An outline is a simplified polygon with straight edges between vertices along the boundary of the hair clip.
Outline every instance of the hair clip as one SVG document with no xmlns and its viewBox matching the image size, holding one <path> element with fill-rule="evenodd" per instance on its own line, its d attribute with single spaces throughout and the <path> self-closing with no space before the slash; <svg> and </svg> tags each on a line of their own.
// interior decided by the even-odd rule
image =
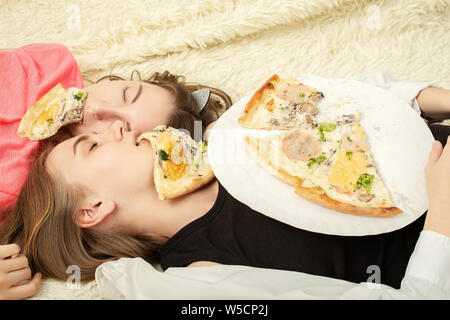
<svg viewBox="0 0 450 320">
<path fill-rule="evenodd" d="M 200 89 L 193 92 L 192 91 L 192 95 L 196 101 L 198 106 L 199 106 L 199 112 L 201 112 L 207 104 L 210 98 L 211 92 L 209 89 Z"/>
</svg>

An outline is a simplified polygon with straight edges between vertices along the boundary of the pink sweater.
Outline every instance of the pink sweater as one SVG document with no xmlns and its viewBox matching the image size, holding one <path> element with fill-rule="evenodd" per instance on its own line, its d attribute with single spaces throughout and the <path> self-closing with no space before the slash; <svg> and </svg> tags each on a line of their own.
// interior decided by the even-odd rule
<svg viewBox="0 0 450 320">
<path fill-rule="evenodd" d="M 30 44 L 11 51 L 0 51 L 0 190 L 0 210 L 14 203 L 27 176 L 30 164 L 29 159 L 39 146 L 39 142 L 30 140 L 26 138 L 19 138 L 16 134 L 19 123 L 28 108 L 59 82 L 66 88 L 73 86 L 83 88 L 83 83 L 80 71 L 72 54 L 67 48 L 59 44 Z M 0 215 L 0 225 L 3 220 Z"/>
</svg>

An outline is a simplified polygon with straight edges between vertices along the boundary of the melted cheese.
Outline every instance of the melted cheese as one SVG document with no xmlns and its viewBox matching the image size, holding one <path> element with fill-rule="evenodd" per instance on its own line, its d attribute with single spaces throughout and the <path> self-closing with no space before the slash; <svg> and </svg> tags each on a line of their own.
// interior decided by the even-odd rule
<svg viewBox="0 0 450 320">
<path fill-rule="evenodd" d="M 57 114 L 59 110 L 59 105 L 60 105 L 59 101 L 55 100 L 52 101 L 52 102 L 46 110 L 42 112 L 32 125 L 32 133 L 36 136 L 38 136 L 43 135 L 47 133 L 49 129 L 53 124 L 55 120 Z"/>
<path fill-rule="evenodd" d="M 371 194 L 376 195 L 373 199 L 367 202 L 361 201 L 356 198 L 358 192 L 353 192 L 353 187 L 347 193 L 338 192 L 330 181 L 330 173 L 333 167 L 331 166 L 321 165 L 315 169 L 313 173 L 303 182 L 302 186 L 311 188 L 312 187 L 320 186 L 323 191 L 331 198 L 342 202 L 365 207 L 391 207 L 393 204 L 390 198 L 388 190 L 385 187 L 379 175 L 374 167 L 367 167 L 363 168 L 364 173 L 372 174 L 374 178 L 371 188 Z M 343 188 L 346 183 L 351 181 L 349 171 L 343 170 L 341 171 L 341 175 L 338 175 L 336 170 L 336 180 L 342 182 L 342 185 L 337 187 Z M 341 153 L 337 152 L 331 157 L 331 162 L 335 164 L 339 155 L 346 158 L 341 160 L 341 166 L 347 159 L 347 163 L 351 166 L 353 162 L 347 158 L 345 150 L 341 149 Z M 373 161 L 369 154 L 366 154 L 366 163 L 372 163 Z M 361 164 L 361 159 L 358 160 L 353 158 L 355 154 L 354 152 L 351 159 L 358 163 L 359 167 Z M 358 152 L 359 156 L 355 157 L 361 157 L 365 154 Z M 357 175 L 354 171 L 352 179 Z M 360 166 L 358 171 L 362 171 Z"/>
<path fill-rule="evenodd" d="M 255 118 L 255 123 L 262 126 L 266 126 L 271 119 L 276 119 L 281 126 L 286 123 L 286 118 L 288 118 L 291 123 L 292 127 L 294 123 L 294 118 L 290 119 L 286 109 L 288 104 L 288 102 L 279 98 L 274 96 L 269 100 L 265 103 L 265 107 L 263 112 L 256 112 L 257 116 Z M 270 108 L 267 107 L 269 104 Z"/>
<path fill-rule="evenodd" d="M 341 187 L 348 191 L 353 191 L 353 190 L 360 175 L 366 172 L 366 162 L 365 158 L 364 153 L 360 152 L 352 152 L 351 156 L 348 156 L 346 151 L 340 147 L 337 152 L 336 160 L 331 169 L 330 175 L 328 179 L 331 184 L 336 186 Z"/>
<path fill-rule="evenodd" d="M 171 157 L 172 149 L 179 143 L 173 139 L 170 132 L 164 132 L 159 135 L 158 146 L 160 149 L 165 151 L 169 156 L 169 160 L 162 160 L 162 168 L 165 174 L 169 180 L 173 181 L 177 180 L 182 177 L 185 173 L 186 169 L 186 164 L 182 163 L 178 165 L 174 163 L 174 162 L 170 160 L 172 156 Z"/>
<path fill-rule="evenodd" d="M 174 181 L 179 179 L 185 174 L 186 168 L 186 164 L 182 164 L 178 165 L 174 164 L 172 161 L 168 160 L 162 162 L 162 167 L 164 172 L 171 181 Z"/>
<path fill-rule="evenodd" d="M 365 134 L 363 130 L 362 129 L 359 124 L 355 124 L 352 128 L 354 132 L 358 139 L 364 142 L 365 140 Z"/>
</svg>

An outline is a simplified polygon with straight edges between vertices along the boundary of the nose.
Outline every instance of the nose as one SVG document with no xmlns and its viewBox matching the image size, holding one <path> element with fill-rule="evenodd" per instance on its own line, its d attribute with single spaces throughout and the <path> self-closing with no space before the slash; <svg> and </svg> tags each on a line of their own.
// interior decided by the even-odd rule
<svg viewBox="0 0 450 320">
<path fill-rule="evenodd" d="M 106 135 L 108 139 L 116 141 L 121 141 L 128 130 L 126 128 L 126 123 L 120 120 L 116 120 L 114 121 L 113 121 L 105 132 Z"/>
<path fill-rule="evenodd" d="M 104 132 L 103 135 L 105 136 L 104 139 L 112 141 L 117 141 L 119 142 L 126 138 L 126 141 L 130 143 L 135 144 L 138 135 L 136 131 L 132 130 L 130 130 L 130 126 L 129 122 L 124 122 L 121 120 L 114 120 Z"/>
</svg>

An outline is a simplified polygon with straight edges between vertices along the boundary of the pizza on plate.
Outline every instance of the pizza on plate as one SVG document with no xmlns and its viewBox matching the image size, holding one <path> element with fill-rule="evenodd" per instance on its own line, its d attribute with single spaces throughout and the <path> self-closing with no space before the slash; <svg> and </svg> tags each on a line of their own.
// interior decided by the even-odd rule
<svg viewBox="0 0 450 320">
<path fill-rule="evenodd" d="M 187 132 L 166 126 L 157 126 L 151 131 L 141 134 L 137 139 L 138 144 L 144 139 L 150 142 L 154 153 L 154 181 L 160 200 L 171 199 L 187 194 L 201 187 L 206 184 L 214 178 L 214 174 L 209 164 L 207 153 L 207 144 L 203 141 L 196 142 Z"/>
<path fill-rule="evenodd" d="M 259 164 L 281 180 L 295 187 L 295 193 L 311 201 L 336 211 L 358 215 L 386 217 L 397 215 L 403 211 L 394 205 L 373 160 L 366 142 L 366 135 L 359 122 L 360 115 L 357 111 L 355 114 L 346 114 L 329 121 L 317 123 L 313 122 L 311 126 L 301 126 L 283 130 L 271 130 L 263 136 L 254 137 L 250 136 L 245 136 L 245 143 L 248 151 Z"/>
<path fill-rule="evenodd" d="M 248 128 L 261 129 L 279 129 L 302 128 L 309 128 L 314 126 L 315 122 L 315 116 L 319 111 L 318 103 L 325 95 L 316 89 L 300 82 L 293 78 L 286 79 L 282 79 L 275 74 L 263 84 L 263 86 L 256 91 L 247 104 L 242 114 L 238 120 L 241 126 Z"/>
</svg>

